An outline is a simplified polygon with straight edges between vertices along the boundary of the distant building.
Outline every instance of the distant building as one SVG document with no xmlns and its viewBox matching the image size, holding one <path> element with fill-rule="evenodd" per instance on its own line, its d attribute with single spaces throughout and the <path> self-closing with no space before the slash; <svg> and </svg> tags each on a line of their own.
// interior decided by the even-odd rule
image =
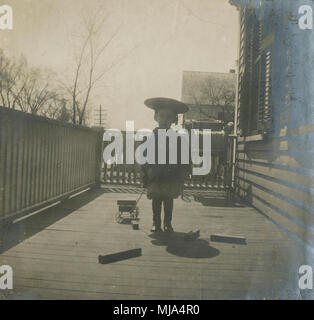
<svg viewBox="0 0 314 320">
<path fill-rule="evenodd" d="M 183 116 L 183 122 L 187 127 L 190 123 L 194 122 L 198 123 L 198 127 L 203 128 L 208 127 L 208 122 L 211 129 L 217 129 L 229 121 L 233 121 L 235 101 L 236 75 L 233 69 L 229 73 L 204 72 L 192 71 L 183 71 L 182 86 L 182 95 L 181 100 L 188 105 L 189 111 Z"/>
</svg>

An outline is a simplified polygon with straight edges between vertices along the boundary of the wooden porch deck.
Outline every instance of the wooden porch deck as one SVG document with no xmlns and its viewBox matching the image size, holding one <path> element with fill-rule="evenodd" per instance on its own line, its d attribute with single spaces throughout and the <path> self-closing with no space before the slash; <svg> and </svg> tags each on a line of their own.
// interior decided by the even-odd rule
<svg viewBox="0 0 314 320">
<path fill-rule="evenodd" d="M 296 253 L 302 251 L 297 243 L 289 238 L 272 223 L 252 208 L 238 205 L 231 207 L 217 207 L 205 206 L 196 201 L 186 202 L 180 199 L 175 201 L 173 223 L 176 233 L 168 238 L 155 239 L 150 236 L 151 218 L 151 203 L 144 195 L 140 203 L 140 230 L 133 230 L 129 224 L 117 224 L 114 217 L 117 210 L 116 199 L 137 199 L 138 193 L 114 193 L 104 188 L 89 191 L 27 218 L 16 221 L 7 231 L 4 237 L 0 257 L 0 265 L 9 264 L 13 269 L 13 277 L 14 289 L 0 292 L 3 299 L 295 299 L 300 296 L 297 287 L 299 260 Z M 105 265 L 98 264 L 98 256 L 141 247 L 143 256 Z M 246 245 L 210 242 L 210 235 L 214 233 L 244 235 L 248 241 Z M 192 242 L 184 242 L 183 237 L 184 233 L 199 227 L 202 235 L 199 240 Z"/>
</svg>

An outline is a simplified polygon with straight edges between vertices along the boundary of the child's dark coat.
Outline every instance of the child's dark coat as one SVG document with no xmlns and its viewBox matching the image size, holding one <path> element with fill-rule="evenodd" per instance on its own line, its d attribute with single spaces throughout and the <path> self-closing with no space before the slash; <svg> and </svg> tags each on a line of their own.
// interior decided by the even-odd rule
<svg viewBox="0 0 314 320">
<path fill-rule="evenodd" d="M 181 195 L 183 191 L 183 187 L 185 178 L 189 174 L 190 166 L 186 164 L 181 164 L 181 152 L 180 139 L 178 139 L 177 156 L 177 164 L 169 164 L 169 145 L 167 142 L 166 159 L 166 164 L 158 164 L 158 128 L 155 128 L 153 131 L 155 135 L 155 164 L 146 164 L 142 166 L 143 174 L 143 186 L 147 188 L 147 198 L 150 199 L 161 197 L 169 197 L 174 199 Z"/>
</svg>

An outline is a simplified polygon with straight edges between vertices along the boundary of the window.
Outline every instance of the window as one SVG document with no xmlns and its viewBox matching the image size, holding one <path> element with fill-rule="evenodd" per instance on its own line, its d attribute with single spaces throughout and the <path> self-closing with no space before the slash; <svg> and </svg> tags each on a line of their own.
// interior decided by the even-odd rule
<svg viewBox="0 0 314 320">
<path fill-rule="evenodd" d="M 274 41 L 274 33 L 264 37 L 264 25 L 267 21 L 259 21 L 257 17 L 254 9 L 243 8 L 241 12 L 240 27 L 240 45 L 239 68 L 238 106 L 238 127 L 241 136 L 250 136 L 269 133 L 271 129 L 272 113 L 272 95 L 271 90 L 272 84 L 271 73 L 272 67 L 271 62 L 272 60 L 271 45 Z"/>
</svg>

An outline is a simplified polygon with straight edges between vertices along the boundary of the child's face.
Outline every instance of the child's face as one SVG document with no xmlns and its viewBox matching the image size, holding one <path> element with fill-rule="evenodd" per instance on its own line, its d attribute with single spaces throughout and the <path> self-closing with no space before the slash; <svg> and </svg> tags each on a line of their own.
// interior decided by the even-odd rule
<svg viewBox="0 0 314 320">
<path fill-rule="evenodd" d="M 171 124 L 173 123 L 174 115 L 172 111 L 167 109 L 160 109 L 157 114 L 156 116 L 156 120 L 158 123 L 160 128 L 170 128 Z"/>
</svg>

